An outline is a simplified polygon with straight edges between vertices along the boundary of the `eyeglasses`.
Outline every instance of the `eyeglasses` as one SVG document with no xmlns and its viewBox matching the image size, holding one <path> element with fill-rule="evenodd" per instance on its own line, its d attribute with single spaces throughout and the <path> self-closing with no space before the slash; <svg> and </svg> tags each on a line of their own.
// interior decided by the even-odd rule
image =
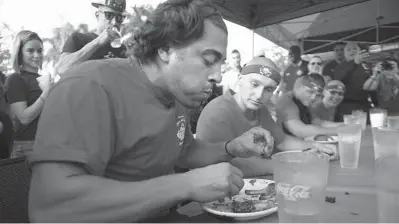
<svg viewBox="0 0 399 224">
<path fill-rule="evenodd" d="M 309 95 L 315 95 L 317 97 L 323 97 L 323 88 L 320 87 L 320 86 L 313 84 L 312 87 L 306 86 L 304 86 Z"/>
<path fill-rule="evenodd" d="M 116 22 L 121 23 L 125 20 L 126 16 L 121 14 L 108 11 L 100 11 L 100 12 L 104 13 L 105 18 L 110 21 L 115 18 Z"/>
</svg>

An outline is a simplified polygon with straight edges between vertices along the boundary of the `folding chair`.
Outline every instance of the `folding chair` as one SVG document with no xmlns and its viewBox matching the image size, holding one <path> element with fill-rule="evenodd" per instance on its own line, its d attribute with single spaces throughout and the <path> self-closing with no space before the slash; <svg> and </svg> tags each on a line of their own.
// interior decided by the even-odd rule
<svg viewBox="0 0 399 224">
<path fill-rule="evenodd" d="M 31 175 L 26 163 L 24 157 L 20 158 L 0 160 L 0 222 L 14 222 L 25 223 L 29 222 L 28 211 L 28 195 Z"/>
</svg>

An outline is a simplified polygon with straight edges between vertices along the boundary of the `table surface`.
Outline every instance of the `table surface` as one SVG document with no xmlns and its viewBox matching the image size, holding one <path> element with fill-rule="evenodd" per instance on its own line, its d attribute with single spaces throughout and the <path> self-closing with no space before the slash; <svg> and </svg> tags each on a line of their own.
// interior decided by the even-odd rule
<svg viewBox="0 0 399 224">
<path fill-rule="evenodd" d="M 338 161 L 332 161 L 330 164 L 330 172 L 326 195 L 336 197 L 336 203 L 325 203 L 325 212 L 323 222 L 332 223 L 342 223 L 340 222 L 350 223 L 354 222 L 359 223 L 378 223 L 378 214 L 375 175 L 374 163 L 375 165 L 372 134 L 369 126 L 362 134 L 362 140 L 359 158 L 359 165 L 357 169 L 342 169 Z M 198 203 L 193 202 L 182 207 L 178 210 L 179 213 L 190 217 L 190 222 L 214 223 L 223 222 L 233 222 L 233 220 L 215 216 L 202 210 Z M 250 222 L 278 222 L 278 215 L 275 213 L 271 215 L 257 220 L 249 221 Z M 272 176 L 268 176 L 267 178 L 272 178 Z"/>
</svg>

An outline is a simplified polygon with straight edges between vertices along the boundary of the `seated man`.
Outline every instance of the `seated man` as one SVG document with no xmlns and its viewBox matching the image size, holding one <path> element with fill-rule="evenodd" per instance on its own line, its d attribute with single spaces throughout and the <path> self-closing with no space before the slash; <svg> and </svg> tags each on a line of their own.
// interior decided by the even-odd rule
<svg viewBox="0 0 399 224">
<path fill-rule="evenodd" d="M 129 47 L 129 59 L 112 59 L 88 61 L 70 69 L 49 94 L 41 116 L 34 149 L 28 161 L 32 171 L 32 178 L 30 187 L 29 210 L 30 222 L 160 222 L 166 220 L 180 202 L 187 201 L 209 202 L 237 194 L 244 185 L 241 171 L 229 163 L 232 158 L 258 156 L 264 153 L 265 146 L 254 142 L 253 134 L 268 139 L 271 133 L 261 128 L 254 128 L 235 139 L 218 143 L 209 143 L 194 139 L 189 127 L 187 108 L 196 108 L 209 97 L 213 84 L 221 81 L 221 64 L 226 54 L 227 40 L 227 27 L 218 11 L 209 1 L 169 0 L 158 5 L 131 40 Z M 174 166 L 192 169 L 185 173 L 175 174 Z"/>
<path fill-rule="evenodd" d="M 204 109 L 198 121 L 197 128 L 197 138 L 211 142 L 225 141 L 236 137 L 240 135 L 253 127 L 260 126 L 270 131 L 275 140 L 275 146 L 280 150 L 301 150 L 309 148 L 313 148 L 327 153 L 335 152 L 335 147 L 304 141 L 292 136 L 286 135 L 278 125 L 273 120 L 268 110 L 265 105 L 269 101 L 280 81 L 280 77 L 277 66 L 271 60 L 264 57 L 259 57 L 254 59 L 244 66 L 238 79 L 237 92 L 233 95 L 229 92 L 222 96 L 220 96 L 208 104 Z M 259 158 L 249 158 L 245 159 L 237 158 L 230 162 L 243 171 L 245 177 L 247 177 L 265 174 L 272 171 L 271 163 Z"/>
<path fill-rule="evenodd" d="M 316 117 L 322 120 L 329 121 L 333 121 L 335 120 L 336 110 L 337 106 L 342 102 L 344 96 L 345 90 L 345 86 L 341 81 L 337 80 L 333 80 L 329 82 L 328 82 L 325 88 L 323 93 L 324 93 L 323 97 L 322 102 L 318 103 L 310 108 L 313 117 Z"/>
<path fill-rule="evenodd" d="M 285 133 L 302 138 L 304 138 L 320 134 L 327 134 L 336 135 L 338 123 L 331 122 L 312 117 L 309 107 L 321 99 L 325 82 L 322 76 L 313 73 L 299 78 L 295 82 L 293 91 L 285 94 L 278 100 L 276 107 L 278 123 L 282 126 Z"/>
</svg>

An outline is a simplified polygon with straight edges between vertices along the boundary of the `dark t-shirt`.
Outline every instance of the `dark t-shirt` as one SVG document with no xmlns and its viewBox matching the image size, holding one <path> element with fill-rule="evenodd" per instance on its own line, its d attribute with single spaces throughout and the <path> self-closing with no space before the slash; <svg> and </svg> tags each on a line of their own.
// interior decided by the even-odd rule
<svg viewBox="0 0 399 224">
<path fill-rule="evenodd" d="M 68 38 L 63 48 L 63 53 L 73 53 L 83 48 L 84 46 L 98 37 L 98 35 L 94 33 L 83 33 L 75 32 Z M 97 50 L 92 55 L 89 60 L 93 60 L 109 58 L 126 58 L 125 54 L 126 48 L 123 46 L 119 48 L 112 48 L 110 44 L 109 43 L 107 44 L 102 46 Z"/>
<path fill-rule="evenodd" d="M 286 92 L 292 91 L 294 85 L 297 78 L 301 76 L 306 75 L 308 72 L 308 62 L 301 60 L 299 64 L 290 64 L 286 69 L 283 74 L 282 78 L 285 84 L 286 84 L 285 91 Z"/>
<path fill-rule="evenodd" d="M 6 80 L 6 83 L 4 88 L 7 101 L 10 105 L 17 102 L 26 102 L 28 107 L 35 103 L 42 93 L 37 80 L 36 79 L 40 76 L 36 73 L 33 73 L 21 70 L 20 74 L 15 73 L 10 75 Z M 15 140 L 20 141 L 31 141 L 35 139 L 37 128 L 38 121 L 40 116 L 39 116 L 28 125 L 24 125 L 13 115 L 15 136 Z"/>
<path fill-rule="evenodd" d="M 120 181 L 140 181 L 174 173 L 174 167 L 182 153 L 193 140 L 193 136 L 190 130 L 188 114 L 185 108 L 178 103 L 165 98 L 163 92 L 153 86 L 136 62 L 132 62 L 128 59 L 105 59 L 85 62 L 67 71 L 68 77 L 58 82 L 50 93 L 43 109 L 33 152 L 29 159 L 30 165 L 35 163 L 56 161 L 65 162 L 73 162 L 83 164 L 91 175 L 100 176 Z"/>
<path fill-rule="evenodd" d="M 328 76 L 332 78 L 333 78 L 336 67 L 339 65 L 337 61 L 335 60 L 333 60 L 329 62 L 324 66 L 323 70 L 322 75 Z"/>
</svg>

